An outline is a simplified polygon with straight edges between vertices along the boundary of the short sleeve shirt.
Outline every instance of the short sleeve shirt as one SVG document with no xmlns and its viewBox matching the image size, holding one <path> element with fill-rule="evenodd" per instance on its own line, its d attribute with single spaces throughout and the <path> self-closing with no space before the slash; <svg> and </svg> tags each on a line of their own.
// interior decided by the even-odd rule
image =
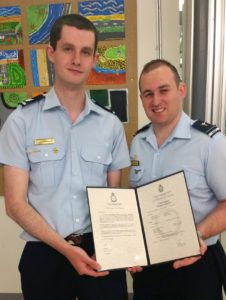
<svg viewBox="0 0 226 300">
<path fill-rule="evenodd" d="M 90 217 L 86 193 L 86 186 L 107 186 L 107 173 L 112 170 L 118 170 L 129 166 L 130 162 L 126 140 L 122 124 L 116 116 L 93 103 L 87 95 L 84 109 L 76 121 L 72 123 L 65 108 L 61 106 L 53 88 L 40 100 L 18 108 L 9 116 L 0 133 L 0 162 L 5 165 L 9 165 L 28 171 L 30 176 L 28 191 L 28 201 L 47 221 L 61 236 L 65 237 L 73 232 L 82 233 L 91 231 Z M 36 240 L 25 231 L 21 236 L 26 240 Z"/>
<path fill-rule="evenodd" d="M 182 170 L 184 171 L 196 223 L 200 223 L 217 206 L 218 202 L 226 198 L 225 169 L 226 171 L 226 137 L 221 133 L 217 133 L 211 138 L 206 134 L 192 127 L 193 121 L 183 112 L 180 120 L 172 133 L 162 145 L 158 147 L 155 135 L 151 124 L 146 130 L 142 131 L 135 136 L 132 142 L 131 150 L 130 154 L 132 163 L 132 168 L 130 174 L 130 185 L 134 187 L 157 179 Z M 207 240 L 207 244 L 214 244 L 218 237 L 216 236 Z"/>
</svg>

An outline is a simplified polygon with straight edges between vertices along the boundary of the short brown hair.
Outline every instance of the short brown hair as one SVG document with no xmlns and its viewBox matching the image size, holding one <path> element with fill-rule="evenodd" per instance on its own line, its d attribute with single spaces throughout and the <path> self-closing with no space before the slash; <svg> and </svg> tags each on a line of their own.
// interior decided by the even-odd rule
<svg viewBox="0 0 226 300">
<path fill-rule="evenodd" d="M 71 26 L 81 30 L 85 30 L 93 32 L 95 37 L 94 52 L 95 53 L 97 48 L 98 38 L 98 33 L 96 28 L 93 23 L 86 18 L 78 14 L 68 14 L 70 15 L 65 15 L 58 18 L 53 25 L 51 30 L 50 33 L 50 44 L 55 51 L 57 45 L 57 41 L 61 38 L 61 32 L 64 25 Z"/>
<path fill-rule="evenodd" d="M 141 72 L 139 79 L 139 88 L 141 91 L 140 84 L 140 83 L 142 75 L 148 73 L 153 70 L 158 68 L 161 66 L 166 66 L 169 68 L 170 68 L 174 75 L 175 81 L 177 86 L 179 86 L 181 79 L 177 70 L 175 66 L 170 63 L 169 61 L 162 59 L 154 59 L 156 60 L 152 60 L 145 64 Z"/>
</svg>

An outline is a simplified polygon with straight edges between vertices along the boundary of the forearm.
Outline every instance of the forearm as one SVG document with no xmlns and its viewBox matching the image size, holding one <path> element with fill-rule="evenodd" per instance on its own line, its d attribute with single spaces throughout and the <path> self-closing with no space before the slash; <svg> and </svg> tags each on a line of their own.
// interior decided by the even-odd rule
<svg viewBox="0 0 226 300">
<path fill-rule="evenodd" d="M 42 216 L 40 216 L 36 210 L 27 202 L 27 191 L 29 176 L 27 171 L 8 166 L 4 166 L 4 192 L 6 210 L 7 214 L 11 218 L 21 227 L 27 232 L 39 240 L 44 242 L 54 248 L 61 253 L 66 250 L 64 249 L 68 244 L 65 240 L 52 229 Z"/>
<path fill-rule="evenodd" d="M 226 230 L 226 199 L 222 201 L 221 201 L 214 211 L 209 214 L 201 223 L 197 225 L 197 229 L 200 231 L 204 238 L 205 239 L 218 234 Z"/>
<path fill-rule="evenodd" d="M 6 206 L 7 214 L 21 227 L 32 236 L 45 243 L 52 247 L 64 255 L 66 254 L 69 244 L 54 230 L 50 226 L 43 217 L 38 214 L 27 202 L 23 201 L 18 202 L 14 201 L 14 205 L 10 208 Z"/>
<path fill-rule="evenodd" d="M 108 186 L 111 187 L 120 187 L 121 183 L 121 170 L 116 170 L 108 172 L 107 178 Z"/>
</svg>

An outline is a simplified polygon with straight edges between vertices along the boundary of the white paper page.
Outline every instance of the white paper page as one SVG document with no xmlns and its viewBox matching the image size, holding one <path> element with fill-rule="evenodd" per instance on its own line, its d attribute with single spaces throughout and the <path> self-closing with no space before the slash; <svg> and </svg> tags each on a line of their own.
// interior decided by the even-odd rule
<svg viewBox="0 0 226 300">
<path fill-rule="evenodd" d="M 140 221 L 138 211 L 135 193 L 134 189 L 87 188 L 93 229 L 96 255 L 96 259 L 101 266 L 102 270 L 106 270 L 120 268 L 126 268 L 132 266 L 143 265 L 147 265 L 146 255 Z"/>
</svg>

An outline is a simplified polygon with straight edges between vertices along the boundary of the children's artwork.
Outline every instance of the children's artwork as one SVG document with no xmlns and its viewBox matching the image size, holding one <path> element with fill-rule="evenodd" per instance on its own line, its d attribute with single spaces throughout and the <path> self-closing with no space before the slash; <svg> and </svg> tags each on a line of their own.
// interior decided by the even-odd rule
<svg viewBox="0 0 226 300">
<path fill-rule="evenodd" d="M 0 45 L 10 45 L 21 44 L 22 42 L 22 36 L 21 15 L 21 10 L 19 6 L 2 6 L 4 7 L 0 7 Z"/>
<path fill-rule="evenodd" d="M 15 92 L 17 93 L 11 92 L 13 93 L 7 92 L 8 93 L 3 92 L 5 93 L 0 93 L 0 131 L 4 123 L 8 117 L 12 112 L 18 105 L 20 103 L 27 99 L 27 93 L 25 92 L 19 93 Z"/>
<path fill-rule="evenodd" d="M 19 92 L 5 92 L 1 94 L 1 96 L 2 102 L 4 106 L 10 109 L 14 109 L 21 103 L 27 99 L 27 93 L 25 92 L 17 93 Z"/>
<path fill-rule="evenodd" d="M 29 39 L 29 43 L 32 44 L 44 44 L 49 42 L 49 33 L 52 26 L 56 19 L 63 15 L 67 15 L 67 14 L 71 13 L 71 3 L 59 3 L 57 4 L 45 4 L 41 5 L 29 6 L 27 9 L 27 19 Z"/>
<path fill-rule="evenodd" d="M 24 60 L 23 51 L 21 50 L 3 50 L 1 51 L 0 52 L 0 88 L 13 88 L 24 87 L 26 84 L 25 72 L 24 67 Z"/>
<path fill-rule="evenodd" d="M 49 61 L 47 57 L 46 51 L 43 47 L 42 49 L 33 49 L 30 51 L 31 67 L 32 72 L 33 84 L 35 87 L 44 86 L 49 86 L 53 85 L 54 79 L 54 71 L 53 64 Z"/>
<path fill-rule="evenodd" d="M 117 115 L 120 120 L 124 123 L 128 122 L 128 90 L 126 89 L 110 89 L 106 90 L 102 89 L 100 90 L 90 90 L 89 93 L 90 97 L 93 101 L 95 103 L 106 108 L 111 110 L 115 115 Z"/>
<path fill-rule="evenodd" d="M 107 1 L 99 0 L 95 1 L 96 0 L 92 1 L 78 2 L 78 13 L 84 16 L 94 23 L 99 33 L 99 40 L 120 39 L 125 38 L 125 21 L 124 4 L 124 0 L 113 0 Z"/>
<path fill-rule="evenodd" d="M 90 73 L 88 77 L 87 84 L 93 85 L 106 84 L 122 84 L 126 83 L 126 66 L 125 45 L 113 46 L 109 46 L 103 45 L 105 46 L 99 46 L 97 50 L 99 56 L 98 60 L 96 64 Z"/>
</svg>

